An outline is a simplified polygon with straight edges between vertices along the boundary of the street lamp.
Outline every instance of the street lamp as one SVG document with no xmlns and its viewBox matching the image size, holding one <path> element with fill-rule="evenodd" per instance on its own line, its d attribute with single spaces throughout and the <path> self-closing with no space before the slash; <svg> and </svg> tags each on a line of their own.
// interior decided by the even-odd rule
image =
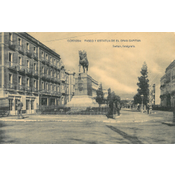
<svg viewBox="0 0 175 175">
<path fill-rule="evenodd" d="M 144 95 L 143 94 L 141 95 L 142 101 L 142 106 L 141 104 L 142 108 L 142 114 L 143 112 L 143 99 Z"/>
</svg>

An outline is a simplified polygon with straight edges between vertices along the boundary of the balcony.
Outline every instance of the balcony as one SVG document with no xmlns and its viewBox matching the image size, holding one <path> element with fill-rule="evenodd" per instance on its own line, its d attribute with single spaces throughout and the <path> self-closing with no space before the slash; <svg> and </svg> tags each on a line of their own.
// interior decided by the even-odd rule
<svg viewBox="0 0 175 175">
<path fill-rule="evenodd" d="M 25 91 L 25 86 L 21 85 L 18 84 L 18 88 L 17 91 Z"/>
<path fill-rule="evenodd" d="M 16 51 L 16 44 L 15 46 L 14 41 L 9 41 L 9 48 L 14 51 Z"/>
<path fill-rule="evenodd" d="M 36 53 L 35 54 L 34 52 L 33 57 L 36 61 L 38 61 L 38 57 Z"/>
<path fill-rule="evenodd" d="M 35 70 L 34 69 L 33 76 L 38 77 L 38 72 L 39 71 Z"/>
<path fill-rule="evenodd" d="M 45 57 L 41 57 L 41 62 L 45 64 L 49 65 L 49 60 L 45 59 Z"/>
<path fill-rule="evenodd" d="M 32 54 L 28 49 L 26 52 L 26 56 L 30 58 L 32 58 Z"/>
<path fill-rule="evenodd" d="M 61 81 L 65 81 L 65 76 L 61 76 L 60 79 Z"/>
<path fill-rule="evenodd" d="M 61 93 L 64 94 L 65 94 L 65 89 L 61 89 Z"/>
<path fill-rule="evenodd" d="M 35 87 L 33 87 L 32 90 L 33 93 L 38 93 L 38 89 Z"/>
<path fill-rule="evenodd" d="M 43 89 L 41 91 L 42 94 L 46 94 L 47 92 L 47 90 Z"/>
<path fill-rule="evenodd" d="M 27 90 L 25 91 L 29 93 L 32 92 L 32 88 L 30 86 L 26 86 L 25 90 Z"/>
<path fill-rule="evenodd" d="M 23 65 L 19 65 L 17 69 L 19 73 L 25 73 L 25 66 Z"/>
<path fill-rule="evenodd" d="M 42 79 L 46 79 L 47 75 L 45 73 L 41 73 L 40 75 Z"/>
<path fill-rule="evenodd" d="M 50 76 L 50 81 L 54 82 L 54 77 L 52 76 Z"/>
<path fill-rule="evenodd" d="M 26 74 L 31 76 L 32 74 L 32 69 L 30 68 L 26 68 L 25 70 Z"/>
<path fill-rule="evenodd" d="M 23 46 L 17 46 L 17 49 L 19 53 L 24 55 L 24 51 Z"/>
<path fill-rule="evenodd" d="M 18 67 L 16 63 L 11 62 L 7 62 L 6 66 L 8 67 L 6 68 L 13 70 L 17 70 L 17 66 Z"/>
<path fill-rule="evenodd" d="M 16 90 L 17 88 L 17 86 L 11 83 L 9 83 L 8 85 L 7 83 L 6 90 Z"/>
</svg>

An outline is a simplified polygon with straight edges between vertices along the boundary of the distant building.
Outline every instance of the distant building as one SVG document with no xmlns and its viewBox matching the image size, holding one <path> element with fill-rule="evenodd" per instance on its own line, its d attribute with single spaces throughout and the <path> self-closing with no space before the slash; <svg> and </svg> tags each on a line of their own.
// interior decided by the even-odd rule
<svg viewBox="0 0 175 175">
<path fill-rule="evenodd" d="M 24 33 L 12 32 L 14 33 L 6 32 L 1 32 L 0 35 L 0 96 L 9 98 L 10 114 L 17 114 L 17 109 L 16 104 L 19 99 L 23 102 L 23 108 L 24 112 L 29 113 L 35 113 L 40 107 L 56 105 L 58 106 L 67 104 L 68 88 L 68 76 L 65 72 L 65 69 L 60 57 L 61 56 L 28 34 Z"/>
<path fill-rule="evenodd" d="M 161 106 L 174 106 L 175 104 L 175 59 L 166 69 L 165 73 L 161 79 L 160 82 L 160 94 L 161 102 Z"/>
</svg>

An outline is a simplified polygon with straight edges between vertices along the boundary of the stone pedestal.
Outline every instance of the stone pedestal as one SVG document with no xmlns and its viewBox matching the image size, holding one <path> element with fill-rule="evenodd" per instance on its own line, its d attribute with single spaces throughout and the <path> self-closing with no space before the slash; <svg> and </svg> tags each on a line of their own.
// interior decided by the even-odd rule
<svg viewBox="0 0 175 175">
<path fill-rule="evenodd" d="M 65 106 L 70 107 L 97 107 L 99 106 L 97 102 L 95 101 L 96 91 L 98 88 L 98 82 L 93 79 L 92 77 L 85 73 L 79 73 L 75 75 L 75 94 L 71 101 Z"/>
</svg>

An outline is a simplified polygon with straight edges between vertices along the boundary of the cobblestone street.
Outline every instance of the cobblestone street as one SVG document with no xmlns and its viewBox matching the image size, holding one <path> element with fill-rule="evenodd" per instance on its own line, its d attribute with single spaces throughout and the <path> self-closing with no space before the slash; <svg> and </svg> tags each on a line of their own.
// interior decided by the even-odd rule
<svg viewBox="0 0 175 175">
<path fill-rule="evenodd" d="M 117 117 L 114 119 L 107 119 L 106 116 L 98 115 L 89 116 L 87 115 L 83 116 L 79 115 L 28 115 L 23 119 L 19 119 L 18 120 L 16 116 L 12 116 L 0 118 L 0 142 L 5 144 L 9 143 L 22 144 L 38 144 L 42 143 L 47 144 L 143 144 L 168 144 L 175 143 L 175 131 L 173 126 L 168 126 L 161 123 L 167 121 L 172 121 L 173 116 L 172 112 L 160 112 L 155 111 L 156 113 L 149 115 L 145 114 L 132 110 L 123 109 L 121 112 L 121 116 Z"/>
</svg>

